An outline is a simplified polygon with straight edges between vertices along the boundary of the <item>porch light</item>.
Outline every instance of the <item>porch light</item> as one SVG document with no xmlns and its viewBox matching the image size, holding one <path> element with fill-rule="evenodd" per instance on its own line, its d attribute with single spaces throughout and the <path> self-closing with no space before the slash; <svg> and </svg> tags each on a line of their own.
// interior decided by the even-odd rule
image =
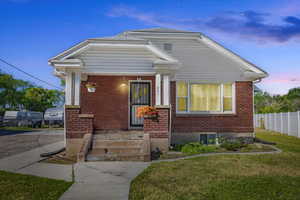
<svg viewBox="0 0 300 200">
<path fill-rule="evenodd" d="M 128 85 L 125 83 L 121 83 L 120 87 L 126 87 Z"/>
<path fill-rule="evenodd" d="M 86 87 L 89 93 L 90 92 L 95 92 L 96 90 L 96 83 L 88 82 L 86 85 Z"/>
<path fill-rule="evenodd" d="M 121 88 L 123 88 L 127 86 L 127 83 L 125 77 L 122 77 L 122 81 L 120 85 Z"/>
</svg>

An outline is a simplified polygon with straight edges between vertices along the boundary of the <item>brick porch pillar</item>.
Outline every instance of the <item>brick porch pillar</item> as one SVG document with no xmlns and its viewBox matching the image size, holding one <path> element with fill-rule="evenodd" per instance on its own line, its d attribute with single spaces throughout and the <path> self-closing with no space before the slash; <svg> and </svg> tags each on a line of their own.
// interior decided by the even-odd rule
<svg viewBox="0 0 300 200">
<path fill-rule="evenodd" d="M 150 138 L 150 141 L 151 151 L 157 149 L 155 148 L 159 148 L 162 152 L 168 151 L 169 147 L 170 131 L 170 107 L 168 106 L 156 106 L 156 108 L 158 112 L 158 120 L 147 118 L 144 119 L 144 132 L 149 134 Z"/>
<path fill-rule="evenodd" d="M 69 105 L 65 105 L 65 123 L 66 145 L 66 151 L 69 156 L 76 155 L 80 150 L 82 144 L 83 138 L 85 134 L 92 134 L 93 132 L 93 121 L 94 115 L 92 114 L 81 114 L 80 111 L 80 106 Z"/>
</svg>

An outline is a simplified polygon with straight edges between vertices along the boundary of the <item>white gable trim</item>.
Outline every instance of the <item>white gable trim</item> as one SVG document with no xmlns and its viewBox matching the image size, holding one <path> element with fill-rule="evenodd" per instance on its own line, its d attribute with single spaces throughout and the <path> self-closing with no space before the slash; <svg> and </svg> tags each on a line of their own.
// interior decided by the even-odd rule
<svg viewBox="0 0 300 200">
<path fill-rule="evenodd" d="M 102 43 L 91 43 L 87 41 L 85 41 L 69 49 L 54 57 L 49 60 L 49 63 L 52 63 L 54 61 L 64 61 L 69 58 L 75 55 L 79 54 L 88 48 L 93 46 L 108 47 L 117 47 L 136 48 L 146 48 L 149 52 L 153 54 L 159 58 L 166 60 L 167 62 L 174 63 L 178 63 L 178 61 L 165 53 L 152 45 L 136 44 L 122 44 Z M 85 45 L 83 44 L 86 43 Z"/>
<path fill-rule="evenodd" d="M 74 46 L 66 50 L 55 56 L 51 58 L 50 58 L 48 62 L 50 63 L 55 60 L 62 60 L 67 54 L 68 56 L 68 53 L 78 50 L 83 48 L 87 43 L 88 45 L 88 40 L 84 40 L 86 41 L 81 42 Z"/>
<path fill-rule="evenodd" d="M 265 78 L 266 77 L 269 75 L 267 73 L 251 63 L 250 63 L 234 53 L 227 49 L 211 39 L 206 36 L 202 35 L 200 39 L 199 37 L 198 40 L 203 42 L 209 46 L 235 61 L 239 63 L 247 69 L 257 73 L 259 74 L 263 74 Z"/>
</svg>

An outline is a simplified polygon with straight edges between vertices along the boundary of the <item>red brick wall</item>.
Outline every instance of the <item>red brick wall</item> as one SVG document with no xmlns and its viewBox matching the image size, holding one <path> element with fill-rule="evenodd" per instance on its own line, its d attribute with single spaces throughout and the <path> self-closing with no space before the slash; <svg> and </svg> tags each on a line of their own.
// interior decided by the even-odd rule
<svg viewBox="0 0 300 200">
<path fill-rule="evenodd" d="M 69 138 L 83 138 L 84 134 L 92 134 L 93 132 L 93 119 L 91 118 L 83 118 L 79 117 L 80 112 L 80 108 L 79 107 L 77 108 L 65 108 L 65 114 L 66 122 L 65 127 L 66 125 L 66 137 Z"/>
<path fill-rule="evenodd" d="M 152 103 L 154 106 L 155 96 L 155 77 L 153 76 L 92 76 L 88 76 L 88 80 L 81 83 L 81 99 L 80 97 L 81 113 L 95 114 L 94 121 L 94 128 L 99 130 L 102 129 L 121 129 L 125 130 L 128 129 L 128 114 L 129 110 L 128 105 L 128 100 L 129 96 L 128 91 L 129 84 L 125 87 L 120 87 L 121 84 L 125 82 L 128 83 L 129 80 L 137 80 L 137 78 L 141 78 L 141 80 L 151 80 L 152 90 Z M 91 93 L 87 92 L 87 88 L 85 86 L 86 82 L 94 82 L 97 84 L 96 93 Z"/>
<path fill-rule="evenodd" d="M 150 138 L 168 138 L 169 132 L 169 108 L 157 108 L 158 114 L 158 118 L 156 122 L 156 120 L 148 119 L 144 119 L 144 131 L 150 134 Z"/>
<path fill-rule="evenodd" d="M 236 114 L 228 115 L 223 114 L 215 115 L 182 115 L 176 114 L 176 83 L 171 81 L 171 93 L 172 115 L 172 131 L 175 132 L 240 132 L 238 133 L 247 132 L 254 132 L 253 123 L 253 86 L 252 82 L 236 82 Z"/>
</svg>

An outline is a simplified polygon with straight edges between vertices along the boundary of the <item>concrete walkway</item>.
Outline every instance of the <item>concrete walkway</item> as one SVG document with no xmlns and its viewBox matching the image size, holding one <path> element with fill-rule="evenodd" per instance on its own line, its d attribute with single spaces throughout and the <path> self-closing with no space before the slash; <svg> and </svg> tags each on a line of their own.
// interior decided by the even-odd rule
<svg viewBox="0 0 300 200">
<path fill-rule="evenodd" d="M 150 165 L 150 163 L 142 162 L 120 162 L 115 161 L 111 162 L 91 162 L 79 163 L 75 164 L 74 170 L 75 174 L 75 182 L 68 191 L 64 193 L 60 200 L 122 200 L 126 200 L 128 199 L 130 184 L 132 180 L 146 168 Z"/>
<path fill-rule="evenodd" d="M 60 179 L 68 181 L 72 181 L 72 165 L 60 165 L 44 163 L 38 163 L 45 158 L 40 157 L 40 154 L 57 150 L 64 146 L 64 142 L 58 142 L 52 144 L 43 146 L 38 148 L 8 157 L 0 159 L 0 170 L 18 173 L 22 174 L 26 174 L 44 177 L 56 179 Z"/>
</svg>

